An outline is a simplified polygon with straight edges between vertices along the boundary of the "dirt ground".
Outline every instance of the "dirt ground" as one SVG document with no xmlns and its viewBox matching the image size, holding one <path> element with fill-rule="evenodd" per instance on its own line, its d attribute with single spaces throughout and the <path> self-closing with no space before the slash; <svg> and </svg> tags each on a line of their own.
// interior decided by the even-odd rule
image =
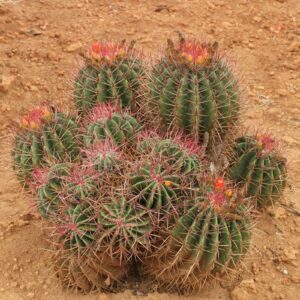
<svg viewBox="0 0 300 300">
<path fill-rule="evenodd" d="M 10 151 L 11 129 L 25 111 L 45 99 L 64 104 L 70 103 L 72 77 L 78 66 L 78 53 L 82 47 L 98 39 L 136 39 L 138 44 L 147 51 L 155 52 L 163 46 L 167 37 L 174 36 L 177 29 L 192 37 L 196 36 L 219 41 L 220 46 L 227 51 L 232 61 L 236 62 L 247 102 L 247 107 L 241 119 L 246 126 L 270 129 L 282 142 L 282 151 L 288 157 L 290 186 L 286 191 L 282 200 L 282 206 L 278 205 L 269 209 L 259 219 L 254 234 L 252 248 L 239 275 L 234 280 L 206 288 L 199 294 L 186 299 L 231 299 L 235 300 L 268 299 L 299 299 L 300 289 L 300 218 L 297 214 L 300 210 L 300 100 L 299 93 L 300 45 L 299 34 L 300 0 L 170 0 L 166 1 L 138 0 L 0 0 L 0 214 L 0 300 L 43 299 L 85 299 L 109 300 L 122 299 L 177 300 L 185 297 L 158 293 L 144 295 L 139 291 L 111 295 L 97 294 L 85 296 L 64 291 L 53 273 L 39 218 L 25 195 L 21 194 L 10 164 Z"/>
</svg>

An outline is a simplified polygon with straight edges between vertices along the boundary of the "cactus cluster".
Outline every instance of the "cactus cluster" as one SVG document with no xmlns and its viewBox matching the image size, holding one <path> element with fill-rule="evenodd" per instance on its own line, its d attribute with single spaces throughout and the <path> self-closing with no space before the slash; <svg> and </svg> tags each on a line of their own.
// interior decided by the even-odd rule
<svg viewBox="0 0 300 300">
<path fill-rule="evenodd" d="M 113 291 L 135 271 L 146 279 L 153 279 L 168 290 L 174 287 L 186 290 L 199 289 L 209 278 L 217 278 L 236 268 L 247 252 L 250 244 L 253 209 L 265 207 L 279 198 L 286 183 L 286 163 L 279 153 L 274 140 L 265 134 L 246 135 L 232 139 L 236 131 L 240 104 L 238 83 L 231 69 L 215 44 L 187 41 L 181 36 L 178 44 L 170 41 L 161 59 L 148 71 L 133 44 L 100 42 L 94 43 L 85 57 L 84 66 L 80 69 L 74 85 L 74 99 L 76 110 L 72 116 L 46 105 L 36 108 L 22 119 L 21 128 L 16 134 L 12 153 L 13 167 L 19 180 L 27 191 L 34 197 L 37 208 L 51 230 L 51 235 L 55 256 L 55 269 L 63 284 L 87 293 L 95 289 Z M 215 158 L 216 149 L 225 139 L 226 147 L 220 148 L 224 153 Z M 226 169 L 218 169 L 219 165 L 226 165 Z"/>
</svg>

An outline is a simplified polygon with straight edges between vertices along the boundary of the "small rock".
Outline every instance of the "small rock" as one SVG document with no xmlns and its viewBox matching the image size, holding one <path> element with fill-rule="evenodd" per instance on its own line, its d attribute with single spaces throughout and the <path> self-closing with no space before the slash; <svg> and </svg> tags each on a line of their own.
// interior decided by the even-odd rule
<svg viewBox="0 0 300 300">
<path fill-rule="evenodd" d="M 11 283 L 11 287 L 17 287 L 18 285 L 18 283 L 14 281 L 12 282 Z"/>
<path fill-rule="evenodd" d="M 287 96 L 288 95 L 288 91 L 285 89 L 278 89 L 277 92 L 278 95 L 283 96 Z"/>
<path fill-rule="evenodd" d="M 111 282 L 111 280 L 109 276 L 104 280 L 104 283 L 108 286 L 110 286 Z"/>
<path fill-rule="evenodd" d="M 97 300 L 109 300 L 108 296 L 105 294 L 101 294 L 99 295 Z"/>
<path fill-rule="evenodd" d="M 232 300 L 249 300 L 250 298 L 250 296 L 248 292 L 243 289 L 242 289 L 238 287 L 237 287 L 233 289 L 230 294 Z"/>
<path fill-rule="evenodd" d="M 2 103 L 0 106 L 0 110 L 3 112 L 7 112 L 11 110 L 11 106 L 5 103 Z"/>
<path fill-rule="evenodd" d="M 10 76 L 0 75 L 0 91 L 6 93 L 8 92 L 12 84 L 15 80 L 15 76 L 9 75 Z"/>
<path fill-rule="evenodd" d="M 82 43 L 80 42 L 76 42 L 71 44 L 65 48 L 65 51 L 70 53 L 73 52 L 77 51 L 78 50 L 82 47 Z"/>
<path fill-rule="evenodd" d="M 17 226 L 22 227 L 24 226 L 29 225 L 29 221 L 19 220 L 17 222 Z"/>
<path fill-rule="evenodd" d="M 287 247 L 289 248 L 284 248 L 283 253 L 284 251 L 282 261 L 289 262 L 293 260 L 296 260 L 297 259 L 296 255 L 298 254 L 298 250 L 297 252 L 294 248 L 291 247 Z"/>
<path fill-rule="evenodd" d="M 28 29 L 28 33 L 34 36 L 37 36 L 42 34 L 42 31 L 38 30 L 40 29 L 35 29 L 33 28 L 29 30 Z"/>
<path fill-rule="evenodd" d="M 51 60 L 55 60 L 56 58 L 56 53 L 54 51 L 48 50 L 46 56 L 47 59 Z"/>
<path fill-rule="evenodd" d="M 36 295 L 32 292 L 31 292 L 26 295 L 28 299 L 33 299 L 35 296 Z"/>
<path fill-rule="evenodd" d="M 242 280 L 239 286 L 242 287 L 246 288 L 250 290 L 254 291 L 256 290 L 255 285 L 255 283 L 253 279 L 249 279 L 247 280 Z"/>
<path fill-rule="evenodd" d="M 278 219 L 286 217 L 286 210 L 284 208 L 280 207 L 269 207 L 267 210 L 268 214 L 273 217 L 275 217 L 275 219 Z"/>
<path fill-rule="evenodd" d="M 282 272 L 284 275 L 288 275 L 289 273 L 287 269 L 283 269 Z"/>
</svg>

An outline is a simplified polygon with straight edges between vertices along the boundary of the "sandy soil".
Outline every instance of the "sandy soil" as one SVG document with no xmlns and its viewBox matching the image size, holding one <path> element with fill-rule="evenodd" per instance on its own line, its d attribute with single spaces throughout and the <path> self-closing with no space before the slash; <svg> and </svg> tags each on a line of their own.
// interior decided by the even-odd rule
<svg viewBox="0 0 300 300">
<path fill-rule="evenodd" d="M 183 31 L 188 35 L 202 37 L 219 41 L 221 47 L 230 53 L 231 59 L 237 63 L 248 104 L 241 120 L 248 126 L 268 129 L 281 139 L 283 151 L 289 159 L 290 187 L 286 191 L 282 201 L 283 207 L 278 205 L 265 212 L 259 219 L 254 233 L 253 246 L 242 271 L 232 281 L 205 288 L 202 293 L 186 299 L 231 299 L 235 300 L 262 299 L 299 299 L 300 289 L 300 274 L 299 249 L 300 219 L 296 212 L 300 210 L 300 158 L 299 154 L 300 140 L 300 109 L 299 88 L 300 49 L 299 32 L 300 2 L 296 0 L 170 0 L 166 1 L 144 0 L 62 0 L 0 0 L 0 203 L 0 300 L 35 299 L 95 299 L 99 300 L 116 299 L 136 299 L 171 300 L 184 299 L 180 296 L 154 293 L 144 296 L 138 291 L 119 294 L 110 295 L 98 294 L 85 296 L 63 291 L 52 271 L 49 256 L 38 216 L 32 208 L 30 200 L 21 194 L 10 165 L 10 151 L 11 129 L 25 111 L 44 99 L 60 103 L 70 103 L 72 73 L 76 72 L 77 54 L 82 47 L 97 39 L 136 39 L 139 45 L 147 51 L 156 51 L 176 29 Z"/>
</svg>

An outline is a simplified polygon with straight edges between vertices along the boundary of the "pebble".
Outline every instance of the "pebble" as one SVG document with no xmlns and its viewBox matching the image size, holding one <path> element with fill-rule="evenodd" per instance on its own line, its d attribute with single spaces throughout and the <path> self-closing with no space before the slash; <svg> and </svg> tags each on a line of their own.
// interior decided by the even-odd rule
<svg viewBox="0 0 300 300">
<path fill-rule="evenodd" d="M 287 269 L 283 269 L 282 272 L 284 275 L 288 275 L 289 273 Z"/>
<path fill-rule="evenodd" d="M 278 95 L 281 96 L 287 96 L 288 95 L 288 91 L 285 89 L 278 89 L 277 92 Z"/>
<path fill-rule="evenodd" d="M 15 76 L 9 75 L 8 76 L 4 75 L 0 75 L 0 91 L 6 93 L 8 92 L 11 86 L 15 80 Z"/>
<path fill-rule="evenodd" d="M 109 300 L 108 296 L 106 294 L 103 294 L 99 295 L 97 300 Z"/>
<path fill-rule="evenodd" d="M 267 210 L 268 214 L 273 217 L 275 217 L 275 219 L 279 219 L 287 217 L 286 216 L 286 210 L 284 208 L 280 207 L 269 207 Z"/>
<path fill-rule="evenodd" d="M 111 280 L 109 276 L 105 279 L 104 284 L 105 282 L 106 286 L 110 286 L 111 282 Z"/>
<path fill-rule="evenodd" d="M 248 292 L 243 289 L 242 289 L 238 287 L 237 287 L 233 289 L 230 294 L 232 300 L 249 300 L 250 298 L 250 296 Z"/>
<path fill-rule="evenodd" d="M 31 292 L 26 295 L 28 299 L 33 299 L 35 296 L 36 295 L 32 292 Z"/>
<path fill-rule="evenodd" d="M 240 284 L 238 285 L 241 287 L 246 288 L 253 291 L 256 291 L 254 279 L 249 279 L 247 280 L 242 280 Z"/>
<path fill-rule="evenodd" d="M 82 43 L 80 42 L 77 42 L 73 43 L 68 46 L 64 49 L 65 51 L 70 53 L 73 52 L 77 51 L 78 50 L 82 47 Z"/>
</svg>

